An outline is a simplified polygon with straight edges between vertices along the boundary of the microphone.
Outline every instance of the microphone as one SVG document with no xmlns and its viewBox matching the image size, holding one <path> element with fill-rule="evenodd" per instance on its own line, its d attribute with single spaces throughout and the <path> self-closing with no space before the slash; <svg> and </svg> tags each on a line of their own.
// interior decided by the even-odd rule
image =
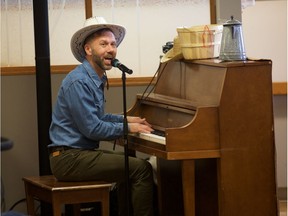
<svg viewBox="0 0 288 216">
<path fill-rule="evenodd" d="M 123 72 L 125 72 L 129 74 L 132 74 L 133 72 L 132 70 L 128 68 L 124 65 L 117 59 L 113 59 L 111 63 L 113 67 L 117 67 L 119 69 Z"/>
</svg>

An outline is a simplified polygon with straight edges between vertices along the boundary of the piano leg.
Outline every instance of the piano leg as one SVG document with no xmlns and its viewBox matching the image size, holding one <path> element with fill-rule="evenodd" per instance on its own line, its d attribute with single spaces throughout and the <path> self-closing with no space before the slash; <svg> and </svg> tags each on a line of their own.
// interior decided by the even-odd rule
<svg viewBox="0 0 288 216">
<path fill-rule="evenodd" d="M 168 160 L 157 158 L 157 170 L 158 192 L 158 198 L 159 216 L 219 216 L 218 203 L 217 169 L 217 159 L 177 160 Z"/>
<path fill-rule="evenodd" d="M 195 209 L 195 160 L 188 160 L 170 161 L 157 158 L 157 172 L 159 204 L 159 216 L 196 216 Z"/>
<path fill-rule="evenodd" d="M 158 185 L 157 183 L 158 193 L 158 206 L 159 216 L 184 216 L 183 202 L 181 172 L 181 161 L 171 161 L 159 158 L 157 158 L 157 179 Z"/>
<path fill-rule="evenodd" d="M 185 216 L 195 216 L 195 161 L 193 160 L 183 160 L 182 163 L 182 178 L 183 196 L 184 210 Z"/>
</svg>

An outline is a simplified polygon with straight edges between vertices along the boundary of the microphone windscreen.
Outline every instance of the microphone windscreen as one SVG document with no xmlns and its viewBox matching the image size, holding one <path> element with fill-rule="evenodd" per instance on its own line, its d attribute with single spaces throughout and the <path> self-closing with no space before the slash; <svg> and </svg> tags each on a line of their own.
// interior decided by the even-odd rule
<svg viewBox="0 0 288 216">
<path fill-rule="evenodd" d="M 117 67 L 119 63 L 120 63 L 118 59 L 113 59 L 111 63 L 113 67 Z"/>
</svg>

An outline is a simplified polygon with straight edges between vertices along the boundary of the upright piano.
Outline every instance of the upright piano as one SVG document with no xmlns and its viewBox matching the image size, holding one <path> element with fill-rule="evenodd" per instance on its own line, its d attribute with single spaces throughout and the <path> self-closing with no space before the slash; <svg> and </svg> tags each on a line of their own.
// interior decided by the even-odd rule
<svg viewBox="0 0 288 216">
<path fill-rule="evenodd" d="M 272 64 L 271 60 L 222 62 L 217 59 L 187 61 L 182 60 L 163 63 L 158 67 L 156 82 L 152 91 L 137 95 L 136 103 L 126 114 L 144 117 L 150 122 L 157 133 L 152 135 L 142 134 L 128 134 L 128 140 L 129 149 L 157 156 L 158 207 L 160 216 L 276 216 L 278 212 L 275 167 L 275 154 L 272 91 Z"/>
</svg>

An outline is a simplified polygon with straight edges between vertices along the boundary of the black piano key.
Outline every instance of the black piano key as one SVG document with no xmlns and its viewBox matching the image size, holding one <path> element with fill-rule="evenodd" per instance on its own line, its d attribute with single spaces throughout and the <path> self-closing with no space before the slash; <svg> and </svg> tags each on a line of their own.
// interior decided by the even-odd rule
<svg viewBox="0 0 288 216">
<path fill-rule="evenodd" d="M 163 131 L 157 130 L 155 130 L 150 133 L 160 136 L 165 137 L 165 132 Z"/>
</svg>

